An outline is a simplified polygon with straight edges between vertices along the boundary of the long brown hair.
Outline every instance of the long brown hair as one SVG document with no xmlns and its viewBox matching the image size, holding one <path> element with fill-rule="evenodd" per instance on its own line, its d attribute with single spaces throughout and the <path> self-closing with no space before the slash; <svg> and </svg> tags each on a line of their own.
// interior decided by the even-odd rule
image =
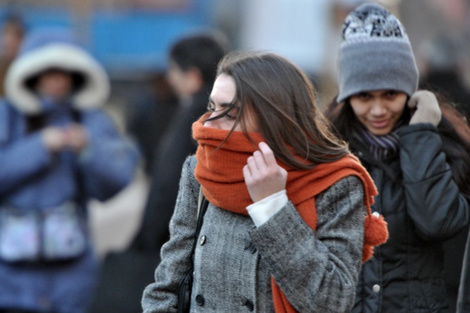
<svg viewBox="0 0 470 313">
<path fill-rule="evenodd" d="M 450 167 L 455 181 L 466 198 L 470 200 L 470 128 L 463 114 L 456 109 L 446 98 L 439 94 L 435 93 L 442 113 L 442 117 L 440 122 L 437 127 L 439 133 L 442 139 L 442 149 L 446 156 L 446 160 Z M 355 141 L 353 134 L 360 126 L 360 122 L 355 115 L 347 98 L 344 102 L 337 103 L 335 97 L 331 103 L 325 109 L 324 114 L 333 124 L 336 135 L 349 143 L 351 147 L 361 151 L 365 156 L 369 153 L 368 148 Z M 409 109 L 406 105 L 404 112 L 401 118 L 403 122 L 407 124 L 412 116 Z M 386 164 L 378 162 L 383 169 L 393 177 L 397 174 L 391 173 Z"/>
<path fill-rule="evenodd" d="M 236 90 L 235 98 L 229 107 L 219 115 L 210 119 L 219 119 L 236 107 L 240 110 L 230 134 L 239 123 L 242 130 L 249 138 L 244 121 L 248 110 L 252 111 L 255 115 L 262 135 L 278 159 L 293 167 L 302 169 L 311 168 L 317 164 L 337 160 L 348 152 L 347 145 L 332 133 L 330 124 L 316 106 L 314 89 L 312 84 L 303 71 L 284 57 L 271 53 L 249 52 L 232 52 L 225 56 L 218 65 L 217 76 L 224 74 L 231 76 L 235 80 Z"/>
</svg>

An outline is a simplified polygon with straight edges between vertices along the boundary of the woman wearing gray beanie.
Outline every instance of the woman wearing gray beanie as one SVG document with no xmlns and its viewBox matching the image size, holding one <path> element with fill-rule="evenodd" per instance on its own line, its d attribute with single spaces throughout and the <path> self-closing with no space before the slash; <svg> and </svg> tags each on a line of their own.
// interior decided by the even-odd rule
<svg viewBox="0 0 470 313">
<path fill-rule="evenodd" d="M 404 28 L 398 19 L 384 8 L 376 4 L 365 4 L 358 7 L 346 17 L 343 27 L 343 39 L 339 52 L 339 95 L 326 109 L 325 114 L 332 122 L 339 136 L 348 142 L 352 152 L 358 156 L 373 178 L 379 192 L 372 209 L 383 215 L 388 224 L 390 237 L 387 242 L 375 250 L 374 257 L 364 264 L 360 274 L 355 305 L 352 312 L 450 312 L 443 270 L 444 266 L 443 242 L 460 232 L 468 224 L 470 191 L 470 130 L 463 116 L 450 105 L 439 99 L 431 92 L 417 89 L 419 76 L 411 46 Z"/>
</svg>

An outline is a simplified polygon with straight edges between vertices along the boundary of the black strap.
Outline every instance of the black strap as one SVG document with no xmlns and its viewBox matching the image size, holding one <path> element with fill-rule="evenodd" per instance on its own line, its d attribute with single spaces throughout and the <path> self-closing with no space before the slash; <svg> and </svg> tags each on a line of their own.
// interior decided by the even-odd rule
<svg viewBox="0 0 470 313">
<path fill-rule="evenodd" d="M 194 238 L 193 245 L 191 253 L 191 259 L 194 260 L 194 254 L 200 231 L 202 227 L 203 222 L 203 218 L 208 206 L 209 202 L 204 196 L 202 196 L 202 200 L 198 212 L 198 218 L 197 222 L 196 233 Z"/>
</svg>

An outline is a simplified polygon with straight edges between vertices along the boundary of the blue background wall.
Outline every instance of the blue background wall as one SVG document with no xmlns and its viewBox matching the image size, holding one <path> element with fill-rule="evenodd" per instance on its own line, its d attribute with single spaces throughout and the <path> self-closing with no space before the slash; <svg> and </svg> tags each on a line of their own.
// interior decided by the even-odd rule
<svg viewBox="0 0 470 313">
<path fill-rule="evenodd" d="M 92 12 L 91 16 L 78 18 L 69 11 L 57 9 L 45 9 L 40 7 L 14 8 L 24 20 L 30 32 L 38 28 L 45 27 L 64 27 L 73 29 L 89 50 L 111 73 L 115 72 L 160 71 L 166 69 L 166 56 L 169 48 L 173 41 L 184 34 L 212 27 L 212 18 L 210 1 L 204 0 L 191 0 L 186 7 L 170 10 L 99 10 Z M 12 12 L 11 8 L 4 6 L 0 6 L 0 20 Z"/>
</svg>

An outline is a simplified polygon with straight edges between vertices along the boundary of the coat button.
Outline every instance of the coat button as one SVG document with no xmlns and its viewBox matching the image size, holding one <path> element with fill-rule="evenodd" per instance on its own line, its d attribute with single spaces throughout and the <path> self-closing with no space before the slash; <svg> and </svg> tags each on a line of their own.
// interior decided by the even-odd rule
<svg viewBox="0 0 470 313">
<path fill-rule="evenodd" d="M 329 273 L 330 272 L 333 270 L 333 265 L 330 263 L 328 263 L 326 267 L 326 269 Z"/>
<path fill-rule="evenodd" d="M 196 300 L 196 304 L 200 306 L 203 306 L 205 301 L 204 297 L 201 295 L 197 295 L 195 299 Z"/>
<path fill-rule="evenodd" d="M 254 305 L 252 301 L 248 300 L 246 300 L 243 305 L 246 306 L 249 311 L 253 311 L 254 309 Z"/>
<path fill-rule="evenodd" d="M 380 285 L 376 284 L 374 284 L 372 288 L 373 292 L 375 293 L 379 293 L 381 288 Z"/>
<path fill-rule="evenodd" d="M 251 242 L 248 242 L 245 246 L 245 250 L 249 251 L 252 254 L 256 253 L 257 249 L 255 245 Z"/>
<path fill-rule="evenodd" d="M 206 236 L 204 235 L 203 234 L 200 238 L 200 244 L 201 246 L 205 244 L 206 240 Z"/>
</svg>

